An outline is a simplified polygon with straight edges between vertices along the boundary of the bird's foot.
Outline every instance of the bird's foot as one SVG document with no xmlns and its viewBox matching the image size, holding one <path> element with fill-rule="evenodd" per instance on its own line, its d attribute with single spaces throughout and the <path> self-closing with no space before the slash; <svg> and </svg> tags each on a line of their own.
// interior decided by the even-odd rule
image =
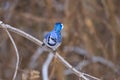
<svg viewBox="0 0 120 80">
<path fill-rule="evenodd" d="M 45 46 L 45 43 L 42 43 L 42 46 Z"/>
</svg>

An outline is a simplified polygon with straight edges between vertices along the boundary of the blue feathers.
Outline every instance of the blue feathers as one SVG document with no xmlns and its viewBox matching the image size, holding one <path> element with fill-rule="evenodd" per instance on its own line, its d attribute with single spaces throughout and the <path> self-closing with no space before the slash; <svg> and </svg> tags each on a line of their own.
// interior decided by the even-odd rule
<svg viewBox="0 0 120 80">
<path fill-rule="evenodd" d="M 63 24 L 62 24 L 59 22 L 58 22 L 54 25 L 54 29 L 53 30 L 57 32 L 61 32 L 61 31 L 63 28 L 64 27 Z"/>
<path fill-rule="evenodd" d="M 63 24 L 62 24 L 59 22 L 57 22 L 54 26 L 53 30 L 47 34 L 45 36 L 43 42 L 45 45 L 54 50 L 56 50 L 60 45 L 62 41 L 61 31 L 63 28 Z"/>
</svg>

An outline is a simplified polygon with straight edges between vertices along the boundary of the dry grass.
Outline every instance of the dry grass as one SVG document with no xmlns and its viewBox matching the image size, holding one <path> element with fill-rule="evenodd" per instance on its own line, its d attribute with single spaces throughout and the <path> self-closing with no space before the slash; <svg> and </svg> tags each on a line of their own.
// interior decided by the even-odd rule
<svg viewBox="0 0 120 80">
<path fill-rule="evenodd" d="M 65 26 L 63 32 L 63 42 L 58 51 L 59 51 L 64 58 L 74 66 L 77 66 L 81 61 L 85 60 L 92 61 L 92 56 L 99 56 L 106 59 L 114 64 L 115 64 L 115 68 L 118 68 L 117 72 L 108 66 L 106 66 L 103 64 L 98 62 L 89 64 L 83 68 L 81 70 L 85 72 L 100 78 L 103 80 L 119 80 L 120 78 L 120 73 L 119 69 L 120 65 L 119 61 L 120 61 L 120 28 L 119 29 L 120 23 L 120 11 L 119 9 L 120 5 L 120 1 L 118 0 L 63 0 L 10 0 L 0 0 L 0 20 L 1 20 L 6 23 L 21 29 L 22 30 L 32 35 L 41 40 L 43 40 L 43 36 L 45 32 L 50 30 L 54 27 L 53 26 L 56 21 L 61 21 L 64 25 Z M 19 53 L 20 57 L 20 61 L 19 68 L 16 80 L 21 80 L 21 76 L 25 73 L 29 74 L 31 72 L 35 70 L 36 70 L 41 73 L 41 70 L 44 63 L 46 59 L 48 54 L 45 52 L 41 56 L 37 58 L 36 63 L 34 67 L 30 67 L 29 64 L 31 60 L 32 57 L 35 53 L 39 47 L 32 43 L 28 40 L 13 33 L 11 33 L 13 37 L 18 48 Z M 11 80 L 13 76 L 14 70 L 15 69 L 16 57 L 13 45 L 11 43 L 6 33 L 1 28 L 0 30 L 0 79 L 5 80 Z M 57 63 L 51 63 L 50 67 L 49 68 L 49 76 L 51 80 L 55 79 L 58 80 L 78 80 L 78 77 L 72 74 L 68 75 L 64 75 L 64 70 L 67 70 L 63 67 L 64 66 L 57 61 L 55 62 Z M 78 47 L 83 50 L 87 51 L 88 54 L 85 55 L 77 54 L 78 52 L 74 50 L 70 51 L 69 49 L 65 50 L 66 46 L 74 47 Z M 42 80 L 42 74 L 39 74 L 41 80 Z M 27 70 L 31 70 L 32 71 L 27 71 Z M 53 68 L 54 65 L 54 70 Z M 60 77 L 63 76 L 62 78 Z M 25 80 L 27 79 L 22 79 Z"/>
</svg>

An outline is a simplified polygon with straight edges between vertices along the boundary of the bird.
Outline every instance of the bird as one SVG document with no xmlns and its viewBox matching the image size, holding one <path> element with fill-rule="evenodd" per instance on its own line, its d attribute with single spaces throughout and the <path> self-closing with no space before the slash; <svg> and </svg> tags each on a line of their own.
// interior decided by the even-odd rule
<svg viewBox="0 0 120 80">
<path fill-rule="evenodd" d="M 48 33 L 44 36 L 43 43 L 42 45 L 45 45 L 50 48 L 54 51 L 61 45 L 62 41 L 62 37 L 61 32 L 64 26 L 61 22 L 56 22 L 53 29 Z"/>
</svg>

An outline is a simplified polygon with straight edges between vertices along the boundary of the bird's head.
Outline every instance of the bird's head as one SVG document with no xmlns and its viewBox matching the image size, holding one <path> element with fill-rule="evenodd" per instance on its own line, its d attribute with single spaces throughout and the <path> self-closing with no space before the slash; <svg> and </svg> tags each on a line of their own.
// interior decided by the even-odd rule
<svg viewBox="0 0 120 80">
<path fill-rule="evenodd" d="M 61 32 L 61 31 L 63 28 L 64 27 L 62 23 L 58 22 L 56 24 L 55 22 L 54 29 L 55 31 L 60 32 Z"/>
</svg>

